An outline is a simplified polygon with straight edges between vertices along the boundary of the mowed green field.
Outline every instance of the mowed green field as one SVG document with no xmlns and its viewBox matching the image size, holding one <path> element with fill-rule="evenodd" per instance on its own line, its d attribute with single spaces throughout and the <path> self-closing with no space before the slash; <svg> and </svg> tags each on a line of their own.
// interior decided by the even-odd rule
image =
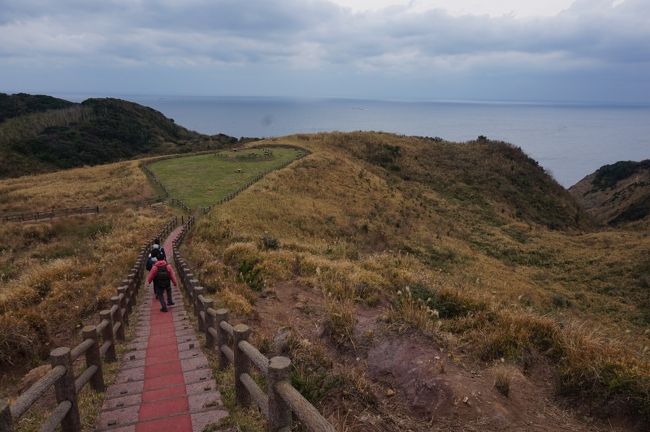
<svg viewBox="0 0 650 432">
<path fill-rule="evenodd" d="M 210 206 L 228 194 L 237 190 L 245 183 L 260 173 L 279 167 L 301 155 L 301 151 L 297 149 L 278 147 L 269 147 L 264 149 L 257 149 L 230 151 L 169 159 L 153 163 L 149 167 L 167 188 L 171 196 L 182 200 L 191 208 Z M 263 151 L 266 149 L 271 150 L 270 156 Z"/>
</svg>

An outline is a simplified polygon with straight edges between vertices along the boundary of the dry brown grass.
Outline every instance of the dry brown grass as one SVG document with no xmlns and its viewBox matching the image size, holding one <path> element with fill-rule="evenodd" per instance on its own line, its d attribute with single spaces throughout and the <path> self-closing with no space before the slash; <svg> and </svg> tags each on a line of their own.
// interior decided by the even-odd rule
<svg viewBox="0 0 650 432">
<path fill-rule="evenodd" d="M 144 175 L 137 167 L 137 162 L 126 162 L 90 168 L 81 168 L 55 173 L 0 181 L 0 211 L 21 211 L 54 207 L 72 207 L 97 203 L 106 209 L 97 215 L 73 216 L 35 223 L 5 223 L 0 226 L 0 235 L 3 240 L 0 251 L 0 364 L 4 367 L 13 366 L 17 372 L 38 364 L 55 346 L 74 343 L 78 331 L 86 320 L 94 321 L 95 313 L 108 305 L 119 283 L 130 269 L 137 254 L 136 247 L 150 237 L 171 214 L 166 208 L 134 207 L 133 203 L 144 198 L 151 198 L 153 193 Z"/>
<path fill-rule="evenodd" d="M 139 161 L 128 161 L 97 166 L 90 168 L 78 168 L 46 174 L 8 179 L 0 181 L 0 214 L 85 206 L 99 205 L 100 207 L 129 205 L 153 196 L 145 175 L 138 167 Z"/>
<path fill-rule="evenodd" d="M 510 368 L 503 366 L 498 366 L 494 371 L 494 386 L 497 390 L 501 394 L 506 397 L 509 397 L 511 388 L 512 372 Z"/>
<path fill-rule="evenodd" d="M 342 133 L 289 136 L 281 141 L 305 147 L 313 153 L 287 169 L 273 173 L 198 222 L 187 256 L 205 273 L 216 273 L 202 254 L 209 250 L 215 262 L 223 257 L 228 275 L 220 289 L 243 296 L 242 281 L 255 291 L 284 280 L 319 288 L 338 302 L 354 301 L 388 310 L 389 320 L 428 332 L 447 332 L 476 349 L 478 359 L 506 358 L 524 365 L 539 353 L 554 360 L 563 379 L 558 391 L 600 402 L 626 399 L 633 415 L 646 414 L 650 406 L 647 325 L 650 320 L 644 276 L 650 272 L 650 237 L 639 232 L 595 229 L 563 189 L 547 178 L 540 168 L 511 147 L 491 143 L 460 145 L 384 134 L 364 133 Z M 577 320 L 601 328 L 605 339 L 596 340 L 572 333 L 569 324 Z M 263 250 L 257 240 L 266 233 L 280 241 L 279 250 Z M 606 340 L 627 337 L 626 346 L 613 349 Z M 390 156 L 395 146 L 400 146 L 399 157 Z M 407 285 L 412 296 L 404 296 Z M 247 300 L 252 307 L 255 296 Z"/>
</svg>

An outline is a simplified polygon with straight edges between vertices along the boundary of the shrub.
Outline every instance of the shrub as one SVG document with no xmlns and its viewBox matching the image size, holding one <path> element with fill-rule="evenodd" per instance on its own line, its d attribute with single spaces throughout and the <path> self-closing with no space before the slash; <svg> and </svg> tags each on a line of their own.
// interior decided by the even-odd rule
<svg viewBox="0 0 650 432">
<path fill-rule="evenodd" d="M 559 328 L 555 322 L 549 318 L 526 314 L 502 313 L 492 325 L 482 328 L 478 337 L 480 355 L 482 359 L 487 361 L 502 358 L 522 361 L 527 354 L 533 351 L 545 353 L 554 358 L 559 358 L 563 351 L 561 336 Z"/>
<path fill-rule="evenodd" d="M 19 318 L 13 314 L 9 313 L 0 316 L 0 365 L 5 366 L 9 366 L 14 365 L 20 361 L 30 360 L 36 354 L 35 345 L 36 339 L 28 323 L 24 320 Z"/>
<path fill-rule="evenodd" d="M 628 161 L 620 161 L 613 164 L 603 166 L 596 171 L 592 184 L 594 190 L 603 190 L 615 186 L 620 181 L 631 176 L 639 170 L 644 169 L 650 169 L 650 160 L 645 160 L 640 162 Z"/>
<path fill-rule="evenodd" d="M 505 367 L 497 367 L 494 372 L 495 379 L 494 386 L 500 394 L 501 393 L 504 397 L 509 397 L 510 392 L 511 376 L 511 372 Z"/>
<path fill-rule="evenodd" d="M 270 235 L 267 231 L 261 236 L 260 240 L 261 246 L 263 250 L 277 250 L 280 246 L 280 244 L 278 240 Z"/>
<path fill-rule="evenodd" d="M 464 316 L 473 311 L 484 310 L 486 305 L 478 302 L 471 298 L 465 297 L 458 293 L 444 288 L 433 289 L 420 284 L 414 284 L 410 289 L 411 294 L 416 300 L 420 301 L 428 307 L 435 310 L 440 318 L 454 318 Z"/>
<path fill-rule="evenodd" d="M 339 301 L 329 296 L 326 299 L 326 307 L 327 317 L 324 323 L 324 334 L 328 335 L 333 342 L 340 348 L 354 346 L 353 337 L 353 333 L 356 323 L 354 304 L 350 300 Z"/>
<path fill-rule="evenodd" d="M 293 370 L 291 374 L 291 381 L 293 386 L 308 400 L 314 404 L 319 402 L 326 397 L 329 392 L 340 387 L 342 383 L 340 378 L 332 373 L 332 362 L 328 357 L 327 353 L 321 348 L 314 345 L 308 340 L 291 337 L 288 343 L 289 354 L 292 359 Z"/>
</svg>

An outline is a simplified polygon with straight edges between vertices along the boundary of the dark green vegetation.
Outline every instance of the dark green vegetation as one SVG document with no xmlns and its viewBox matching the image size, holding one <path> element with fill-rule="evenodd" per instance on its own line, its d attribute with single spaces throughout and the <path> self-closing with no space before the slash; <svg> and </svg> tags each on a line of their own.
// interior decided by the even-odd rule
<svg viewBox="0 0 650 432">
<path fill-rule="evenodd" d="M 622 161 L 609 165 L 605 165 L 573 186 L 569 190 L 574 197 L 597 222 L 613 226 L 646 225 L 650 224 L 650 160 L 644 160 L 639 162 L 627 161 Z"/>
<path fill-rule="evenodd" d="M 529 223 L 542 224 L 552 229 L 572 229 L 589 226 L 588 217 L 567 191 L 545 172 L 543 168 L 519 148 L 507 143 L 482 139 L 461 145 L 432 138 L 419 138 L 420 146 L 403 150 L 399 145 L 373 142 L 367 135 L 357 135 L 361 142 L 347 143 L 356 156 L 394 172 L 403 180 L 420 184 L 432 189 L 455 202 L 473 206 L 485 219 L 496 225 L 502 225 L 507 218 L 503 212 L 510 211 L 516 218 Z"/>
<path fill-rule="evenodd" d="M 205 154 L 164 160 L 151 164 L 150 168 L 166 186 L 171 196 L 182 200 L 191 208 L 212 205 L 225 196 L 237 190 L 244 184 L 263 172 L 276 168 L 300 156 L 300 151 L 292 148 L 274 147 L 270 152 L 266 149 L 259 149 L 234 152 L 230 151 L 213 154 Z"/>
<path fill-rule="evenodd" d="M 650 159 L 639 162 L 629 161 L 620 161 L 610 165 L 606 165 L 598 169 L 595 173 L 595 177 L 593 180 L 593 186 L 594 190 L 603 190 L 615 186 L 618 182 L 627 178 L 641 170 L 650 169 Z"/>
<path fill-rule="evenodd" d="M 28 114 L 57 109 L 68 108 L 75 104 L 65 100 L 43 95 L 33 95 L 22 93 L 11 95 L 0 93 L 0 123 L 8 119 Z"/>
<path fill-rule="evenodd" d="M 52 171 L 86 165 L 95 165 L 147 155 L 166 153 L 180 153 L 226 147 L 239 141 L 235 138 L 224 135 L 206 136 L 187 130 L 153 109 L 118 99 L 90 99 L 78 104 L 44 96 L 21 95 L 2 96 L 0 107 L 0 138 L 0 177 L 13 177 L 32 173 Z"/>
</svg>

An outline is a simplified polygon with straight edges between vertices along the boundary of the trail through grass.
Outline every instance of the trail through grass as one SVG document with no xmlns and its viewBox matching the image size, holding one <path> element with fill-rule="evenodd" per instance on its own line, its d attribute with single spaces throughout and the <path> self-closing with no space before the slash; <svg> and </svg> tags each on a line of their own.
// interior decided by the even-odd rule
<svg viewBox="0 0 650 432">
<path fill-rule="evenodd" d="M 296 158 L 301 154 L 300 150 L 280 147 L 273 147 L 265 149 L 254 149 L 238 151 L 226 151 L 213 154 L 207 154 L 169 159 L 150 164 L 150 168 L 166 186 L 171 196 L 183 200 L 189 207 L 210 206 L 262 172 L 282 166 L 283 164 Z"/>
</svg>

